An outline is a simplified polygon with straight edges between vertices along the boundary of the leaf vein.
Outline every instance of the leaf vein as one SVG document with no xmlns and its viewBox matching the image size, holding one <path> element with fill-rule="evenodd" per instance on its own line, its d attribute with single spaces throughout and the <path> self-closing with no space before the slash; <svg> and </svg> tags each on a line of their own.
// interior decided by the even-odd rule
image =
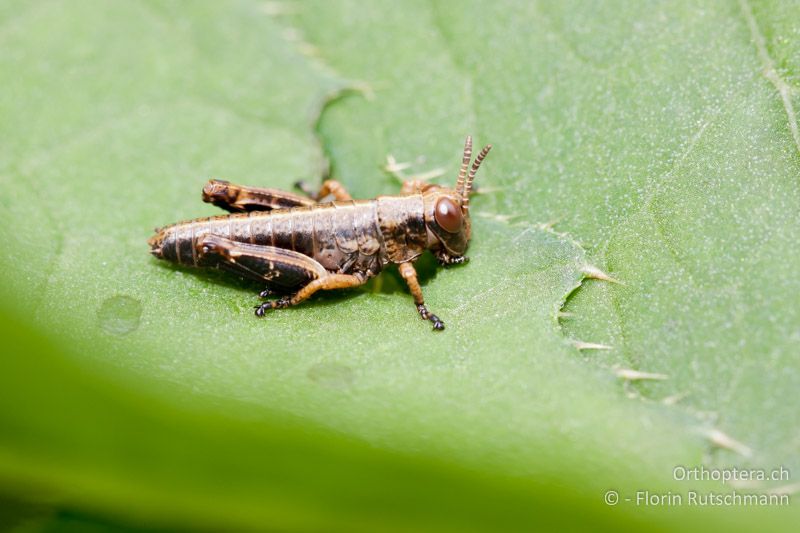
<svg viewBox="0 0 800 533">
<path fill-rule="evenodd" d="M 762 72 L 765 78 L 773 84 L 781 98 L 788 120 L 788 125 L 796 148 L 800 153 L 800 131 L 798 127 L 797 118 L 792 101 L 792 87 L 778 74 L 773 60 L 769 54 L 764 36 L 759 27 L 748 0 L 740 0 L 740 7 L 756 47 L 762 66 Z"/>
</svg>

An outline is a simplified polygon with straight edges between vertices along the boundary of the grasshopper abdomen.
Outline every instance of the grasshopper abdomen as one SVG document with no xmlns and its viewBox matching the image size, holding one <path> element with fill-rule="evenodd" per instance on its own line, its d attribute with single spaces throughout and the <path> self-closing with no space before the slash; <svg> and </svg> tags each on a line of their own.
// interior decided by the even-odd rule
<svg viewBox="0 0 800 533">
<path fill-rule="evenodd" d="M 380 199 L 372 200 L 336 202 L 264 212 L 254 211 L 187 221 L 162 228 L 152 242 L 154 255 L 184 265 L 198 267 L 220 266 L 219 258 L 205 257 L 198 246 L 206 235 L 215 235 L 235 242 L 284 249 L 302 254 L 316 261 L 329 272 L 343 274 L 357 274 L 367 278 L 377 275 L 386 263 L 385 242 L 379 222 Z M 403 228 L 405 224 L 401 223 L 391 226 Z"/>
</svg>

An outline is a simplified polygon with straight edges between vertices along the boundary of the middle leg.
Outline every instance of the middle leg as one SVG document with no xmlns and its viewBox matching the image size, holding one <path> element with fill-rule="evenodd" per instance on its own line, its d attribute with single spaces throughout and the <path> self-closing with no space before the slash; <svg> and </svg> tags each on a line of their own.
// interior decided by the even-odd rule
<svg viewBox="0 0 800 533">
<path fill-rule="evenodd" d="M 416 270 L 411 262 L 399 263 L 399 272 L 406 282 L 413 297 L 419 313 L 422 318 L 433 322 L 433 330 L 443 330 L 445 327 L 443 322 L 434 314 L 429 311 L 425 305 L 422 291 L 417 278 Z"/>
<path fill-rule="evenodd" d="M 321 201 L 331 195 L 335 201 L 347 201 L 352 200 L 351 196 L 343 185 L 339 181 L 329 179 L 324 181 L 319 191 L 315 193 L 305 181 L 298 181 L 295 186 L 317 202 Z"/>
</svg>

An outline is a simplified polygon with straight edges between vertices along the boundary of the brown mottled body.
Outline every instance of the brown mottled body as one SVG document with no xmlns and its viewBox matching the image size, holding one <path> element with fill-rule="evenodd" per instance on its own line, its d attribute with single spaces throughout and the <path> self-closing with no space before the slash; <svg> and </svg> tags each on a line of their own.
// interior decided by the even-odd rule
<svg viewBox="0 0 800 533">
<path fill-rule="evenodd" d="M 381 197 L 371 200 L 334 201 L 329 203 L 270 211 L 254 211 L 196 219 L 178 223 L 160 229 L 156 238 L 161 257 L 181 265 L 199 267 L 218 267 L 221 259 L 198 254 L 198 245 L 206 235 L 214 235 L 240 243 L 269 246 L 292 251 L 308 256 L 321 264 L 328 272 L 361 276 L 367 279 L 378 274 L 386 264 L 413 260 L 425 250 L 427 242 L 422 195 L 417 194 L 400 197 Z M 300 282 L 289 284 L 278 277 L 266 283 L 270 288 L 280 291 L 296 290 Z"/>
<path fill-rule="evenodd" d="M 400 265 L 400 273 L 407 282 L 422 317 L 433 322 L 435 329 L 443 329 L 443 323 L 425 307 L 413 263 L 426 249 L 431 249 L 443 264 L 462 263 L 469 238 L 468 198 L 472 180 L 489 147 L 479 154 L 465 182 L 466 172 L 471 155 L 471 139 L 468 138 L 456 190 L 413 182 L 406 182 L 401 196 L 383 196 L 368 200 L 353 200 L 339 182 L 328 180 L 313 198 L 273 189 L 245 187 L 218 180 L 211 180 L 203 190 L 203 199 L 234 214 L 189 220 L 160 228 L 149 242 L 154 256 L 186 266 L 221 268 L 264 282 L 267 288 L 261 296 L 276 292 L 291 295 L 257 305 L 256 315 L 262 316 L 265 310 L 296 305 L 318 290 L 356 286 L 379 274 L 386 265 L 392 263 Z M 318 203 L 331 196 L 335 201 Z"/>
</svg>

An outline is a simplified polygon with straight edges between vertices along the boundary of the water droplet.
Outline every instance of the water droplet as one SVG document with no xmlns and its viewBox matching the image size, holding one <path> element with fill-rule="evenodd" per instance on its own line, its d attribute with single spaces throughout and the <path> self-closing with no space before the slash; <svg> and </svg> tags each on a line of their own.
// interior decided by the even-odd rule
<svg viewBox="0 0 800 533">
<path fill-rule="evenodd" d="M 106 332 L 117 335 L 124 335 L 136 330 L 139 326 L 142 309 L 141 303 L 137 300 L 128 296 L 118 295 L 106 299 L 101 305 L 98 311 L 98 316 L 101 328 Z"/>
<path fill-rule="evenodd" d="M 311 366 L 307 374 L 310 379 L 323 387 L 333 389 L 345 389 L 351 386 L 354 380 L 354 374 L 351 368 L 342 364 L 331 362 L 322 362 Z"/>
</svg>

